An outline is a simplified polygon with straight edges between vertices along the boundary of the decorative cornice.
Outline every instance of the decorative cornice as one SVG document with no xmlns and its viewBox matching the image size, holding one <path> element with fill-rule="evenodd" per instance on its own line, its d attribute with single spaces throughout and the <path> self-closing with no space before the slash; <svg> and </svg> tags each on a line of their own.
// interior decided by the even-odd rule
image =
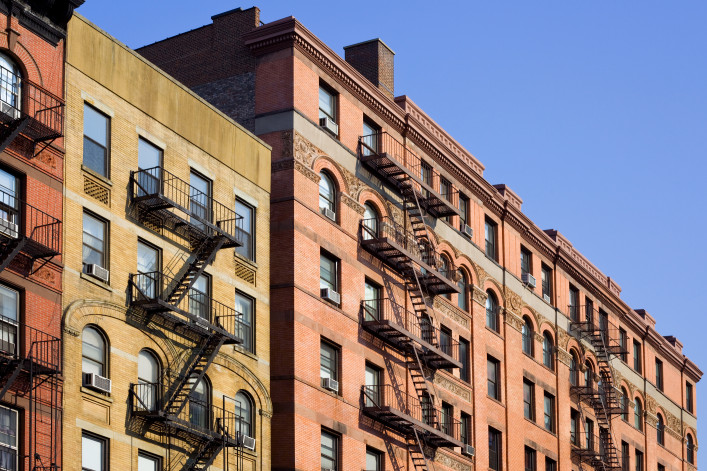
<svg viewBox="0 0 707 471">
<path fill-rule="evenodd" d="M 475 302 L 485 307 L 486 299 L 487 299 L 487 295 L 482 289 L 477 286 L 473 286 L 472 297 L 474 302 Z"/>
<path fill-rule="evenodd" d="M 470 325 L 470 317 L 468 313 L 462 311 L 437 295 L 434 299 L 433 305 L 435 309 L 442 313 L 447 317 L 451 319 L 464 328 L 469 329 Z"/>
<path fill-rule="evenodd" d="M 505 322 L 514 329 L 518 331 L 518 332 L 522 332 L 522 328 L 524 323 L 520 317 L 514 313 L 508 310 L 506 310 Z"/>
<path fill-rule="evenodd" d="M 359 215 L 363 216 L 365 212 L 364 205 L 360 204 L 357 200 L 345 193 L 340 193 L 340 198 L 342 203 L 356 211 Z"/>
<path fill-rule="evenodd" d="M 568 367 L 572 366 L 571 365 L 572 355 L 566 350 L 562 348 L 558 347 L 557 352 L 558 360 L 562 363 Z"/>
<path fill-rule="evenodd" d="M 468 402 L 471 402 L 471 392 L 470 388 L 461 385 L 445 377 L 440 374 L 436 374 L 434 379 L 434 383 L 444 389 L 462 398 Z"/>
</svg>

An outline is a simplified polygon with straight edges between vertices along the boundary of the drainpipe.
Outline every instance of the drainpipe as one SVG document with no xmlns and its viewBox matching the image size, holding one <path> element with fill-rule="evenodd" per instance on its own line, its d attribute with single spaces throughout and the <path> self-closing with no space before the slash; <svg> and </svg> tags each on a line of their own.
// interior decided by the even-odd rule
<svg viewBox="0 0 707 471">
<path fill-rule="evenodd" d="M 556 388 L 555 419 L 556 423 L 555 425 L 557 440 L 557 447 L 558 469 L 563 469 L 562 455 L 560 453 L 560 438 L 559 415 L 560 406 L 559 361 L 559 356 L 558 327 L 559 313 L 557 305 L 557 300 L 558 272 L 557 268 L 560 255 L 560 249 L 559 245 L 556 249 L 555 257 L 553 259 L 553 279 L 550 289 L 552 296 L 552 303 L 554 307 L 555 315 L 555 327 L 556 331 L 555 342 L 554 369 L 555 367 Z"/>
</svg>

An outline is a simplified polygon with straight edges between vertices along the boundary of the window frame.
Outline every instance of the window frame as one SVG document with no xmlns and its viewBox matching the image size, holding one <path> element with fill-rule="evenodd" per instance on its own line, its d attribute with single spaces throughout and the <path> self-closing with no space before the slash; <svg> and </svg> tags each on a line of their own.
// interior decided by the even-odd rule
<svg viewBox="0 0 707 471">
<path fill-rule="evenodd" d="M 526 445 L 524 448 L 524 471 L 537 471 L 537 455 L 536 450 Z"/>
<path fill-rule="evenodd" d="M 551 334 L 547 331 L 543 331 L 543 365 L 552 371 L 555 371 L 555 347 L 554 340 Z"/>
<path fill-rule="evenodd" d="M 234 397 L 235 411 L 236 420 L 242 417 L 248 420 L 241 420 L 236 427 L 237 431 L 242 433 L 246 436 L 251 437 L 255 437 L 255 403 L 253 398 L 250 393 L 243 389 L 240 389 Z M 239 396 L 243 398 L 243 401 L 239 400 Z M 245 408 L 240 404 L 246 404 Z"/>
<path fill-rule="evenodd" d="M 81 450 L 82 456 L 81 462 L 82 464 L 81 471 L 108 471 L 109 467 L 109 438 L 89 432 L 85 430 L 82 430 Z M 90 440 L 101 445 L 101 455 L 99 458 L 101 462 L 101 469 L 89 468 L 84 466 L 84 452 L 85 448 L 84 444 L 84 440 Z"/>
<path fill-rule="evenodd" d="M 532 274 L 532 252 L 522 245 L 521 244 L 520 251 L 520 267 L 521 275 L 526 274 L 524 273 Z"/>
<path fill-rule="evenodd" d="M 320 179 L 318 189 L 318 202 L 320 214 L 324 215 L 324 210 L 328 210 L 334 213 L 334 219 L 327 218 L 335 222 L 336 222 L 338 215 L 337 201 L 338 187 L 334 178 L 329 171 L 321 170 L 319 174 Z M 323 191 L 322 185 L 324 181 L 331 196 L 326 195 Z"/>
<path fill-rule="evenodd" d="M 340 379 L 341 365 L 341 347 L 338 345 L 323 337 L 320 337 L 320 386 L 323 387 L 323 380 L 328 377 L 322 375 L 323 373 L 327 373 L 329 378 L 338 382 L 339 382 L 339 390 L 337 394 L 341 396 L 341 383 Z M 330 363 L 332 366 L 325 365 L 323 362 L 323 352 L 325 347 L 331 349 L 331 359 Z"/>
<path fill-rule="evenodd" d="M 543 426 L 545 430 L 554 434 L 556 431 L 556 415 L 555 396 L 548 392 L 549 391 L 544 391 L 543 404 L 544 404 L 543 411 Z"/>
<path fill-rule="evenodd" d="M 527 316 L 523 316 L 523 325 L 521 326 L 522 342 L 522 349 L 523 353 L 531 357 L 535 356 L 534 355 L 534 341 L 535 343 L 534 334 L 534 330 L 533 325 L 531 319 Z"/>
<path fill-rule="evenodd" d="M 110 221 L 85 208 L 83 209 L 82 230 L 82 273 L 86 274 L 88 265 L 84 258 L 83 251 L 86 247 L 99 253 L 100 253 L 101 265 L 98 265 L 110 272 Z M 85 226 L 85 217 L 89 217 L 103 226 L 103 242 L 102 252 L 93 247 L 86 244 L 85 239 L 86 235 Z M 91 237 L 96 238 L 92 235 L 88 234 Z M 106 283 L 110 284 L 110 279 Z"/>
<path fill-rule="evenodd" d="M 693 386 L 690 382 L 686 381 L 685 384 L 685 410 L 693 415 L 694 412 L 694 390 Z"/>
<path fill-rule="evenodd" d="M 498 236 L 497 232 L 498 224 L 493 220 L 487 216 L 485 218 L 485 249 L 484 251 L 486 256 L 494 261 L 498 262 L 498 255 L 497 244 Z"/>
<path fill-rule="evenodd" d="M 21 442 L 23 442 L 24 430 L 21 429 L 21 424 L 20 411 L 16 409 L 2 405 L 0 405 L 0 410 L 8 410 L 10 422 L 14 422 L 14 434 L 2 433 L 6 435 L 14 437 L 14 444 L 10 443 L 0 443 L 0 446 L 8 450 L 12 451 L 6 454 L 14 453 L 14 468 L 11 469 L 19 470 L 25 468 L 20 468 L 19 463 Z M 4 454 L 7 452 L 1 452 Z"/>
<path fill-rule="evenodd" d="M 570 440 L 571 444 L 576 446 L 580 446 L 580 419 L 579 412 L 575 409 L 571 407 L 570 422 Z"/>
<path fill-rule="evenodd" d="M 364 115 L 362 125 L 362 139 L 361 154 L 364 156 L 368 156 L 379 152 L 380 148 L 380 143 L 381 127 L 376 124 L 373 120 Z"/>
<path fill-rule="evenodd" d="M 336 257 L 328 252 L 321 250 L 320 253 L 320 289 L 327 288 L 333 289 L 337 293 L 341 294 L 340 277 L 340 259 Z M 334 268 L 331 272 L 334 278 L 333 282 L 322 277 L 322 259 L 325 259 L 329 262 L 333 263 Z"/>
<path fill-rule="evenodd" d="M 111 121 L 112 117 L 89 103 L 84 101 L 84 106 L 82 116 L 82 133 L 83 137 L 82 146 L 82 167 L 106 179 L 110 179 L 111 175 L 110 167 L 111 159 Z M 106 120 L 106 143 L 102 144 L 86 134 L 86 120 L 87 116 L 86 109 L 88 108 Z M 104 173 L 96 169 L 86 163 L 86 140 L 88 139 L 92 145 L 93 144 L 104 150 L 103 164 L 105 168 Z"/>
<path fill-rule="evenodd" d="M 658 445 L 665 446 L 665 422 L 661 413 L 659 412 L 657 413 L 656 430 L 656 438 Z"/>
<path fill-rule="evenodd" d="M 656 357 L 655 360 L 655 385 L 658 390 L 662 392 L 664 391 L 664 375 L 663 362 Z"/>
<path fill-rule="evenodd" d="M 499 308 L 498 299 L 491 289 L 486 291 L 487 296 L 485 304 L 486 312 L 486 327 L 495 332 L 500 334 L 500 329 Z"/>
<path fill-rule="evenodd" d="M 502 453 L 503 449 L 502 444 L 502 432 L 492 427 L 488 427 L 489 457 L 489 470 L 496 471 L 501 471 L 503 467 L 503 457 Z"/>
<path fill-rule="evenodd" d="M 572 322 L 579 322 L 579 308 L 580 310 L 579 302 L 580 294 L 579 289 L 574 286 L 575 285 L 569 284 L 569 317 Z"/>
<path fill-rule="evenodd" d="M 84 371 L 83 364 L 84 359 L 89 358 L 87 359 L 96 363 L 95 359 L 88 357 L 84 354 L 84 344 L 83 335 L 86 330 L 90 329 L 96 332 L 103 342 L 102 351 L 102 360 L 100 364 L 101 371 L 98 375 L 106 378 L 110 378 L 109 361 L 109 356 L 110 348 L 108 338 L 103 330 L 94 324 L 87 324 L 82 330 L 82 350 L 81 348 L 82 356 L 82 374 L 91 373 L 87 371 Z"/>
<path fill-rule="evenodd" d="M 487 396 L 500 402 L 501 400 L 501 380 L 500 361 L 492 356 L 487 354 Z M 490 372 L 493 372 L 493 379 L 491 376 Z"/>
<path fill-rule="evenodd" d="M 327 459 L 333 462 L 333 467 L 324 468 L 323 462 L 321 468 L 324 469 L 332 469 L 335 471 L 340 471 L 341 442 L 341 435 L 329 429 L 322 427 L 321 432 L 320 450 L 321 460 Z M 332 456 L 324 456 L 324 448 L 323 439 L 326 435 L 331 439 L 333 446 L 333 451 Z"/>
<path fill-rule="evenodd" d="M 370 446 L 366 446 L 366 466 L 365 471 L 382 471 L 384 464 L 384 453 Z M 371 469 L 368 464 L 368 456 L 374 457 L 375 462 L 376 461 L 374 469 Z"/>
<path fill-rule="evenodd" d="M 472 429 L 471 420 L 471 415 L 462 411 L 460 413 L 460 441 L 465 445 L 469 445 L 472 443 L 471 436 Z"/>
<path fill-rule="evenodd" d="M 620 327 L 619 330 L 619 344 L 621 349 L 620 354 L 620 360 L 627 364 L 628 356 L 628 334 L 626 330 Z"/>
<path fill-rule="evenodd" d="M 325 118 L 331 119 L 334 124 L 338 124 L 339 100 L 339 93 L 330 86 L 321 80 L 319 83 L 318 107 L 319 113 L 319 119 Z M 328 95 L 330 99 L 332 109 L 329 111 L 324 110 L 321 106 L 322 100 L 322 92 Z"/>
<path fill-rule="evenodd" d="M 459 268 L 457 271 L 459 278 L 457 282 L 457 286 L 460 291 L 457 295 L 457 307 L 465 312 L 469 311 L 468 289 L 469 283 L 469 278 L 465 269 Z"/>
<path fill-rule="evenodd" d="M 637 449 L 635 451 L 635 471 L 644 471 L 644 464 L 645 456 L 643 452 Z"/>
<path fill-rule="evenodd" d="M 542 293 L 543 299 L 550 303 L 552 305 L 554 305 L 553 301 L 552 288 L 552 269 L 548 266 L 542 262 L 541 267 L 541 281 Z M 545 299 L 546 295 L 549 300 Z"/>
<path fill-rule="evenodd" d="M 459 370 L 460 374 L 460 379 L 467 383 L 471 383 L 470 353 L 470 341 L 462 337 L 459 337 L 459 355 L 462 366 Z"/>
<path fill-rule="evenodd" d="M 145 459 L 153 461 L 156 465 L 155 470 L 158 471 L 162 471 L 163 468 L 162 457 L 142 450 L 138 450 L 138 471 L 139 471 L 139 461 L 141 457 Z"/>
<path fill-rule="evenodd" d="M 622 440 L 621 443 L 621 459 L 622 471 L 630 471 L 630 448 L 628 443 Z"/>
<path fill-rule="evenodd" d="M 246 313 L 241 312 L 241 322 L 247 331 L 247 335 L 242 335 L 243 342 L 240 346 L 243 350 L 256 354 L 256 334 L 255 329 L 256 321 L 256 308 L 257 304 L 255 298 L 237 289 L 235 290 L 234 307 L 237 314 L 239 312 L 237 308 L 240 299 L 244 303 L 250 306 L 250 318 L 246 323 Z"/>
<path fill-rule="evenodd" d="M 458 206 L 459 211 L 460 225 L 459 230 L 463 232 L 464 225 L 468 225 L 469 217 L 470 199 L 464 194 L 460 192 L 459 195 L 459 208 Z"/>
<path fill-rule="evenodd" d="M 633 342 L 633 368 L 637 373 L 642 374 L 642 352 L 641 343 L 634 339 Z"/>
<path fill-rule="evenodd" d="M 364 405 L 371 407 L 377 405 L 372 402 L 377 402 L 379 406 L 382 402 L 380 401 L 383 387 L 383 369 L 377 365 L 368 361 L 365 363 L 364 376 L 365 381 L 363 386 L 368 393 L 372 395 L 375 401 L 364 396 Z M 375 384 L 364 384 L 369 381 L 365 378 L 369 373 L 369 371 L 374 379 Z"/>
<path fill-rule="evenodd" d="M 535 383 L 530 380 L 526 378 L 523 378 L 523 394 L 524 414 L 524 418 L 531 421 L 531 422 L 535 423 L 536 419 L 535 402 Z"/>
<path fill-rule="evenodd" d="M 643 416 L 644 410 L 640 398 L 636 397 L 634 400 L 634 428 L 642 433 L 644 429 L 643 422 Z"/>
<path fill-rule="evenodd" d="M 557 471 L 557 462 L 553 459 L 547 456 L 545 458 L 545 471 Z"/>
<path fill-rule="evenodd" d="M 236 214 L 242 216 L 244 220 L 250 219 L 250 226 L 248 229 L 244 228 L 240 229 L 242 239 L 242 245 L 235 248 L 235 253 L 252 262 L 256 262 L 256 207 L 240 198 L 236 198 L 235 203 L 235 210 Z M 243 210 L 249 214 L 243 215 L 239 213 L 239 205 L 241 205 Z M 248 242 L 243 242 L 244 238 Z M 241 252 L 246 251 L 246 253 Z"/>
</svg>

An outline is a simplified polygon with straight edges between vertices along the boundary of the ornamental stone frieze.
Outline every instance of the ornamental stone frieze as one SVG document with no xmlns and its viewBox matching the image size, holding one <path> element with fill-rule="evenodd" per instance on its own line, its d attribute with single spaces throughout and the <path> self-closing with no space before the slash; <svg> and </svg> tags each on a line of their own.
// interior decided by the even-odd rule
<svg viewBox="0 0 707 471">
<path fill-rule="evenodd" d="M 644 412 L 644 413 L 646 425 L 655 428 L 657 427 L 658 419 L 657 415 L 647 411 Z"/>
<path fill-rule="evenodd" d="M 544 339 L 543 335 L 541 333 L 537 332 L 534 333 L 535 337 L 535 340 L 538 342 L 542 343 Z"/>
<path fill-rule="evenodd" d="M 570 337 L 568 333 L 562 329 L 557 328 L 557 343 L 558 347 L 560 347 L 566 350 L 568 350 L 568 348 Z"/>
<path fill-rule="evenodd" d="M 472 471 L 472 466 L 448 455 L 443 452 L 438 452 L 435 458 L 435 462 L 450 469 L 454 471 Z"/>
<path fill-rule="evenodd" d="M 470 388 L 465 387 L 441 375 L 437 374 L 434 379 L 434 383 L 444 389 L 462 398 L 468 402 L 471 402 L 471 392 Z"/>
<path fill-rule="evenodd" d="M 522 319 L 517 315 L 511 311 L 506 310 L 505 322 L 514 329 L 522 333 L 522 328 L 524 323 Z"/>
<path fill-rule="evenodd" d="M 319 157 L 325 154 L 308 140 L 295 131 L 292 135 L 292 152 L 295 159 L 309 167 L 311 167 L 312 163 Z"/>
<path fill-rule="evenodd" d="M 294 165 L 295 169 L 301 173 L 307 178 L 317 184 L 319 184 L 321 177 L 315 172 L 308 167 L 301 163 L 302 162 L 295 161 Z"/>
<path fill-rule="evenodd" d="M 450 304 L 445 300 L 439 297 L 434 297 L 434 308 L 438 310 L 461 326 L 468 329 L 470 324 L 469 320 L 469 316 L 467 312 L 462 311 L 457 307 Z"/>
<path fill-rule="evenodd" d="M 395 223 L 401 225 L 403 224 L 403 218 L 402 211 L 391 201 L 386 199 L 385 204 L 387 208 L 390 215 Z"/>
<path fill-rule="evenodd" d="M 356 211 L 359 215 L 363 216 L 365 212 L 364 205 L 360 204 L 357 199 L 352 197 L 345 193 L 340 193 L 340 198 L 342 203 Z"/>
<path fill-rule="evenodd" d="M 472 299 L 473 297 L 474 303 L 475 302 L 485 307 L 486 299 L 487 299 L 487 295 L 482 289 L 477 286 L 473 286 Z"/>
<path fill-rule="evenodd" d="M 516 314 L 520 312 L 522 305 L 522 301 L 520 295 L 512 291 L 507 287 L 505 287 L 504 292 L 504 296 L 506 300 L 506 307 Z"/>
<path fill-rule="evenodd" d="M 344 168 L 340 168 L 347 186 L 349 195 L 357 202 L 361 193 L 365 189 L 369 187 L 365 184 L 351 172 Z"/>
<path fill-rule="evenodd" d="M 568 367 L 572 366 L 571 365 L 572 355 L 566 350 L 558 347 L 557 351 L 558 359 L 559 361 Z"/>
</svg>

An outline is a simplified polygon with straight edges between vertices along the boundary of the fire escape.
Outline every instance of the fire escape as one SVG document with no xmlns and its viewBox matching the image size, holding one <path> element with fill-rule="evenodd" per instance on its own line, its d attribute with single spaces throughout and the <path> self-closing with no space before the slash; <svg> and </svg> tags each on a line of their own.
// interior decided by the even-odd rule
<svg viewBox="0 0 707 471">
<path fill-rule="evenodd" d="M 163 435 L 182 444 L 188 455 L 182 469 L 193 471 L 207 470 L 222 450 L 233 450 L 237 460 L 243 451 L 244 439 L 239 433 L 240 421 L 233 409 L 227 410 L 225 402 L 220 406 L 212 404 L 209 398 L 201 397 L 196 390 L 223 345 L 241 344 L 249 333 L 249 327 L 243 323 L 241 313 L 192 287 L 221 249 L 239 247 L 240 221 L 234 210 L 215 201 L 176 176 L 159 167 L 130 172 L 130 204 L 135 217 L 146 226 L 155 230 L 164 229 L 184 238 L 192 255 L 174 277 L 161 272 L 130 274 L 130 305 L 145 328 L 149 324 L 160 329 L 183 348 L 174 365 L 166 369 L 158 383 L 140 383 L 131 385 L 130 393 L 132 418 L 144 424 L 143 430 Z M 223 457 L 227 468 L 229 461 L 227 452 Z"/>
<path fill-rule="evenodd" d="M 402 276 L 410 302 L 411 310 L 389 298 L 362 301 L 361 314 L 362 327 L 404 354 L 416 395 L 408 395 L 395 385 L 364 385 L 362 389 L 363 413 L 404 435 L 411 460 L 416 470 L 431 470 L 430 457 L 438 447 L 463 447 L 460 422 L 436 407 L 434 403 L 437 398 L 432 376 L 439 368 L 460 368 L 458 343 L 441 343 L 431 302 L 435 295 L 459 292 L 456 284 L 447 277 L 455 271 L 448 265 L 445 272 L 428 231 L 425 216 L 441 217 L 459 214 L 452 202 L 452 194 L 442 195 L 433 189 L 434 176 L 431 167 L 423 168 L 424 163 L 409 148 L 385 132 L 359 138 L 359 160 L 373 173 L 397 190 L 401 194 L 406 223 L 400 224 L 387 217 L 361 221 L 360 234 L 362 247 L 377 257 Z"/>
<path fill-rule="evenodd" d="M 61 419 L 62 387 L 61 340 L 30 325 L 40 321 L 29 312 L 23 320 L 16 310 L 14 318 L 0 316 L 0 402 L 15 402 L 15 398 L 26 398 L 25 421 L 18 421 L 16 426 L 24 431 L 18 436 L 28 438 L 24 456 L 18 456 L 18 449 L 0 445 L 0 454 L 7 469 L 59 470 L 61 461 Z M 63 134 L 63 120 L 64 104 L 62 100 L 35 84 L 0 66 L 0 153 L 12 144 L 20 141 L 31 146 L 34 156 Z M 0 273 L 11 265 L 26 275 L 34 273 L 56 256 L 61 255 L 61 221 L 22 200 L 15 191 L 3 187 L 0 191 Z M 43 143 L 43 148 L 35 152 L 39 143 Z"/>
<path fill-rule="evenodd" d="M 618 328 L 609 322 L 607 315 L 600 311 L 598 317 L 594 311 L 588 308 L 585 322 L 571 322 L 571 331 L 580 338 L 589 342 L 592 346 L 596 356 L 599 379 L 597 384 L 592 380 L 581 386 L 572 386 L 571 390 L 577 397 L 580 403 L 584 402 L 590 406 L 593 411 L 599 427 L 598 435 L 587 432 L 583 443 L 576 441 L 578 445 L 572 449 L 573 454 L 583 463 L 587 463 L 595 469 L 606 471 L 621 471 L 621 458 L 618 452 L 612 433 L 612 417 L 622 414 L 621 402 L 617 391 L 611 367 L 612 356 L 617 357 L 623 353 L 623 349 L 617 340 L 618 336 Z M 570 306 L 570 311 L 576 311 L 579 306 Z M 572 318 L 578 318 L 578 312 L 572 312 Z"/>
</svg>

